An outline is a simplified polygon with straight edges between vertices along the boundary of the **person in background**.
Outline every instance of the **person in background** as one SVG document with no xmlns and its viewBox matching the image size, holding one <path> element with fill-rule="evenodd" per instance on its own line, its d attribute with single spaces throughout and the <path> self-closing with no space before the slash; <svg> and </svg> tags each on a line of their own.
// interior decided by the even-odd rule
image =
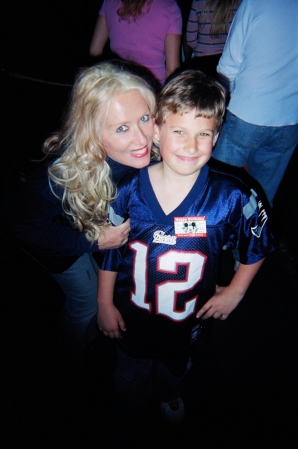
<svg viewBox="0 0 298 449">
<path fill-rule="evenodd" d="M 190 9 L 192 2 L 192 0 L 177 0 L 177 2 L 181 11 L 182 15 L 182 38 L 181 55 L 182 65 L 185 60 L 184 49 L 186 42 L 185 43 L 186 29 L 189 15 Z"/>
<path fill-rule="evenodd" d="M 228 33 L 230 25 L 241 0 L 193 0 L 190 11 L 187 25 L 186 36 L 186 44 L 184 41 L 184 47 L 186 59 L 191 67 L 196 68 L 215 78 L 217 77 L 216 68 L 224 47 Z"/>
<path fill-rule="evenodd" d="M 146 166 L 150 163 L 153 137 L 153 118 L 156 106 L 155 93 L 148 83 L 128 69 L 128 65 L 117 61 L 102 63 L 80 71 L 74 85 L 67 114 L 61 129 L 45 141 L 43 149 L 47 156 L 32 173 L 20 190 L 17 205 L 13 205 L 8 217 L 8 226 L 11 236 L 33 257 L 47 269 L 60 286 L 66 296 L 58 327 L 58 344 L 67 369 L 76 374 L 76 366 L 81 367 L 82 354 L 87 344 L 97 337 L 96 315 L 97 311 L 97 265 L 92 254 L 107 248 L 116 248 L 126 243 L 130 227 L 128 221 L 117 227 L 109 225 L 114 222 L 111 216 L 107 224 L 109 203 L 116 198 L 115 183 L 128 171 Z"/>
<path fill-rule="evenodd" d="M 180 65 L 181 38 L 182 32 L 182 17 L 180 9 L 175 0 L 104 0 L 102 7 L 101 7 L 90 46 L 90 56 L 97 57 L 101 55 L 109 38 L 111 51 L 122 59 L 134 62 L 149 69 L 162 86 L 165 81 Z"/>
<path fill-rule="evenodd" d="M 298 9 L 296 0 L 273 0 L 269 2 L 256 0 L 243 0 L 236 14 L 221 58 L 217 68 L 222 83 L 226 86 L 231 96 L 228 106 L 223 129 L 213 153 L 213 158 L 236 167 L 246 166 L 247 171 L 262 187 L 271 206 L 278 188 L 298 141 L 298 35 L 297 31 Z"/>
<path fill-rule="evenodd" d="M 131 228 L 128 243 L 117 250 L 105 252 L 99 271 L 98 314 L 98 325 L 105 335 L 117 340 L 118 358 L 115 374 L 115 408 L 122 420 L 130 418 L 129 424 L 134 427 L 142 415 L 148 427 L 145 413 L 152 396 L 159 402 L 162 416 L 174 424 L 184 419 L 184 405 L 181 396 L 184 378 L 190 366 L 191 347 L 199 340 L 201 321 L 210 318 L 225 320 L 242 299 L 265 258 L 275 247 L 266 211 L 258 195 L 237 178 L 210 169 L 207 164 L 218 137 L 225 109 L 225 90 L 219 83 L 196 70 L 187 70 L 170 80 L 161 91 L 156 115 L 154 140 L 159 144 L 162 161 L 126 176 L 118 186 L 118 197 L 109 209 L 119 217 L 130 216 Z M 221 250 L 224 245 L 238 249 L 241 263 L 227 287 L 216 286 Z M 185 223 L 192 230 L 185 233 Z"/>
</svg>

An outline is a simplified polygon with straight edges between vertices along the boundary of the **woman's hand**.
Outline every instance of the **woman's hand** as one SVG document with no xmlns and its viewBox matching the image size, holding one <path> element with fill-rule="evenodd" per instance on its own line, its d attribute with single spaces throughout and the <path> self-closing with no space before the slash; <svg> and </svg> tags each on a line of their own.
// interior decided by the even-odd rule
<svg viewBox="0 0 298 449">
<path fill-rule="evenodd" d="M 99 249 L 101 250 L 110 249 L 114 249 L 118 248 L 124 244 L 128 241 L 128 237 L 130 230 L 130 219 L 118 226 L 112 226 L 108 224 L 102 226 L 102 234 L 98 240 Z"/>
</svg>

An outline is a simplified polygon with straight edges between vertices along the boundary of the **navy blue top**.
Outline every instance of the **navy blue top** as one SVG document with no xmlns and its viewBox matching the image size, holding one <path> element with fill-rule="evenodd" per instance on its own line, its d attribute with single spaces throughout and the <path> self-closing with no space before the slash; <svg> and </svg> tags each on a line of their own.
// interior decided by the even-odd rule
<svg viewBox="0 0 298 449">
<path fill-rule="evenodd" d="M 174 374 L 179 376 L 184 372 L 189 355 L 189 346 L 192 334 L 197 324 L 196 313 L 215 292 L 219 264 L 222 247 L 226 245 L 239 251 L 239 259 L 242 264 L 252 264 L 258 262 L 275 248 L 275 242 L 268 223 L 268 217 L 261 201 L 256 194 L 237 178 L 221 173 L 204 166 L 191 190 L 178 207 L 169 214 L 165 214 L 156 197 L 148 175 L 148 166 L 127 176 L 119 183 L 117 199 L 110 206 L 111 214 L 120 218 L 130 216 L 131 228 L 128 244 L 116 250 L 101 251 L 102 260 L 98 263 L 103 270 L 118 272 L 116 286 L 114 292 L 114 302 L 123 317 L 126 327 L 123 337 L 118 343 L 124 351 L 135 357 L 157 359 L 163 361 Z"/>
<path fill-rule="evenodd" d="M 98 252 L 99 248 L 97 242 L 92 243 L 88 241 L 84 233 L 78 231 L 71 226 L 70 218 L 65 214 L 62 207 L 61 200 L 54 195 L 49 185 L 48 170 L 50 164 L 48 161 L 39 166 L 31 173 L 26 181 L 18 191 L 16 200 L 7 218 L 8 224 L 8 230 L 12 238 L 19 243 L 34 257 L 51 272 L 55 273 L 59 273 L 64 271 L 68 268 L 81 256 L 86 253 Z M 111 168 L 113 181 L 117 184 L 124 174 L 135 169 L 121 164 L 107 157 L 107 161 Z"/>
</svg>

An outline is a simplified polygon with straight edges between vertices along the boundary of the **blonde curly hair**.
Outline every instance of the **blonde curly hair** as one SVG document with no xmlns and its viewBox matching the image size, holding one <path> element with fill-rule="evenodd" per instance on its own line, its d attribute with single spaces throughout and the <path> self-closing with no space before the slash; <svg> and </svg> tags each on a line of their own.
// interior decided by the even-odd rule
<svg viewBox="0 0 298 449">
<path fill-rule="evenodd" d="M 56 156 L 57 158 L 48 170 L 49 181 L 53 193 L 61 199 L 63 209 L 72 222 L 72 226 L 80 231 L 86 233 L 86 238 L 91 242 L 97 241 L 102 231 L 101 227 L 106 223 L 108 213 L 108 205 L 116 197 L 116 189 L 111 179 L 109 166 L 105 159 L 107 155 L 101 140 L 102 128 L 105 122 L 108 105 L 115 94 L 128 92 L 132 90 L 138 90 L 144 98 L 149 108 L 150 114 L 154 117 L 156 108 L 156 99 L 154 91 L 146 81 L 129 70 L 123 65 L 113 62 L 104 62 L 82 70 L 77 77 L 73 88 L 68 111 L 61 130 L 46 140 L 43 146 L 43 152 L 48 155 Z M 153 154 L 157 155 L 157 149 Z"/>
</svg>

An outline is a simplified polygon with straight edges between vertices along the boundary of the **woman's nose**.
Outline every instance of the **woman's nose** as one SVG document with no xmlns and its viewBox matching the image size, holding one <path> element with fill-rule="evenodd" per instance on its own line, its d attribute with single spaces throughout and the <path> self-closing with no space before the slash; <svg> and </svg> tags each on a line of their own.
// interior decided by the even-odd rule
<svg viewBox="0 0 298 449">
<path fill-rule="evenodd" d="M 147 139 L 145 134 L 143 130 L 142 130 L 140 126 L 137 126 L 134 132 L 134 138 L 135 142 L 139 144 L 143 144 L 147 143 Z"/>
</svg>

